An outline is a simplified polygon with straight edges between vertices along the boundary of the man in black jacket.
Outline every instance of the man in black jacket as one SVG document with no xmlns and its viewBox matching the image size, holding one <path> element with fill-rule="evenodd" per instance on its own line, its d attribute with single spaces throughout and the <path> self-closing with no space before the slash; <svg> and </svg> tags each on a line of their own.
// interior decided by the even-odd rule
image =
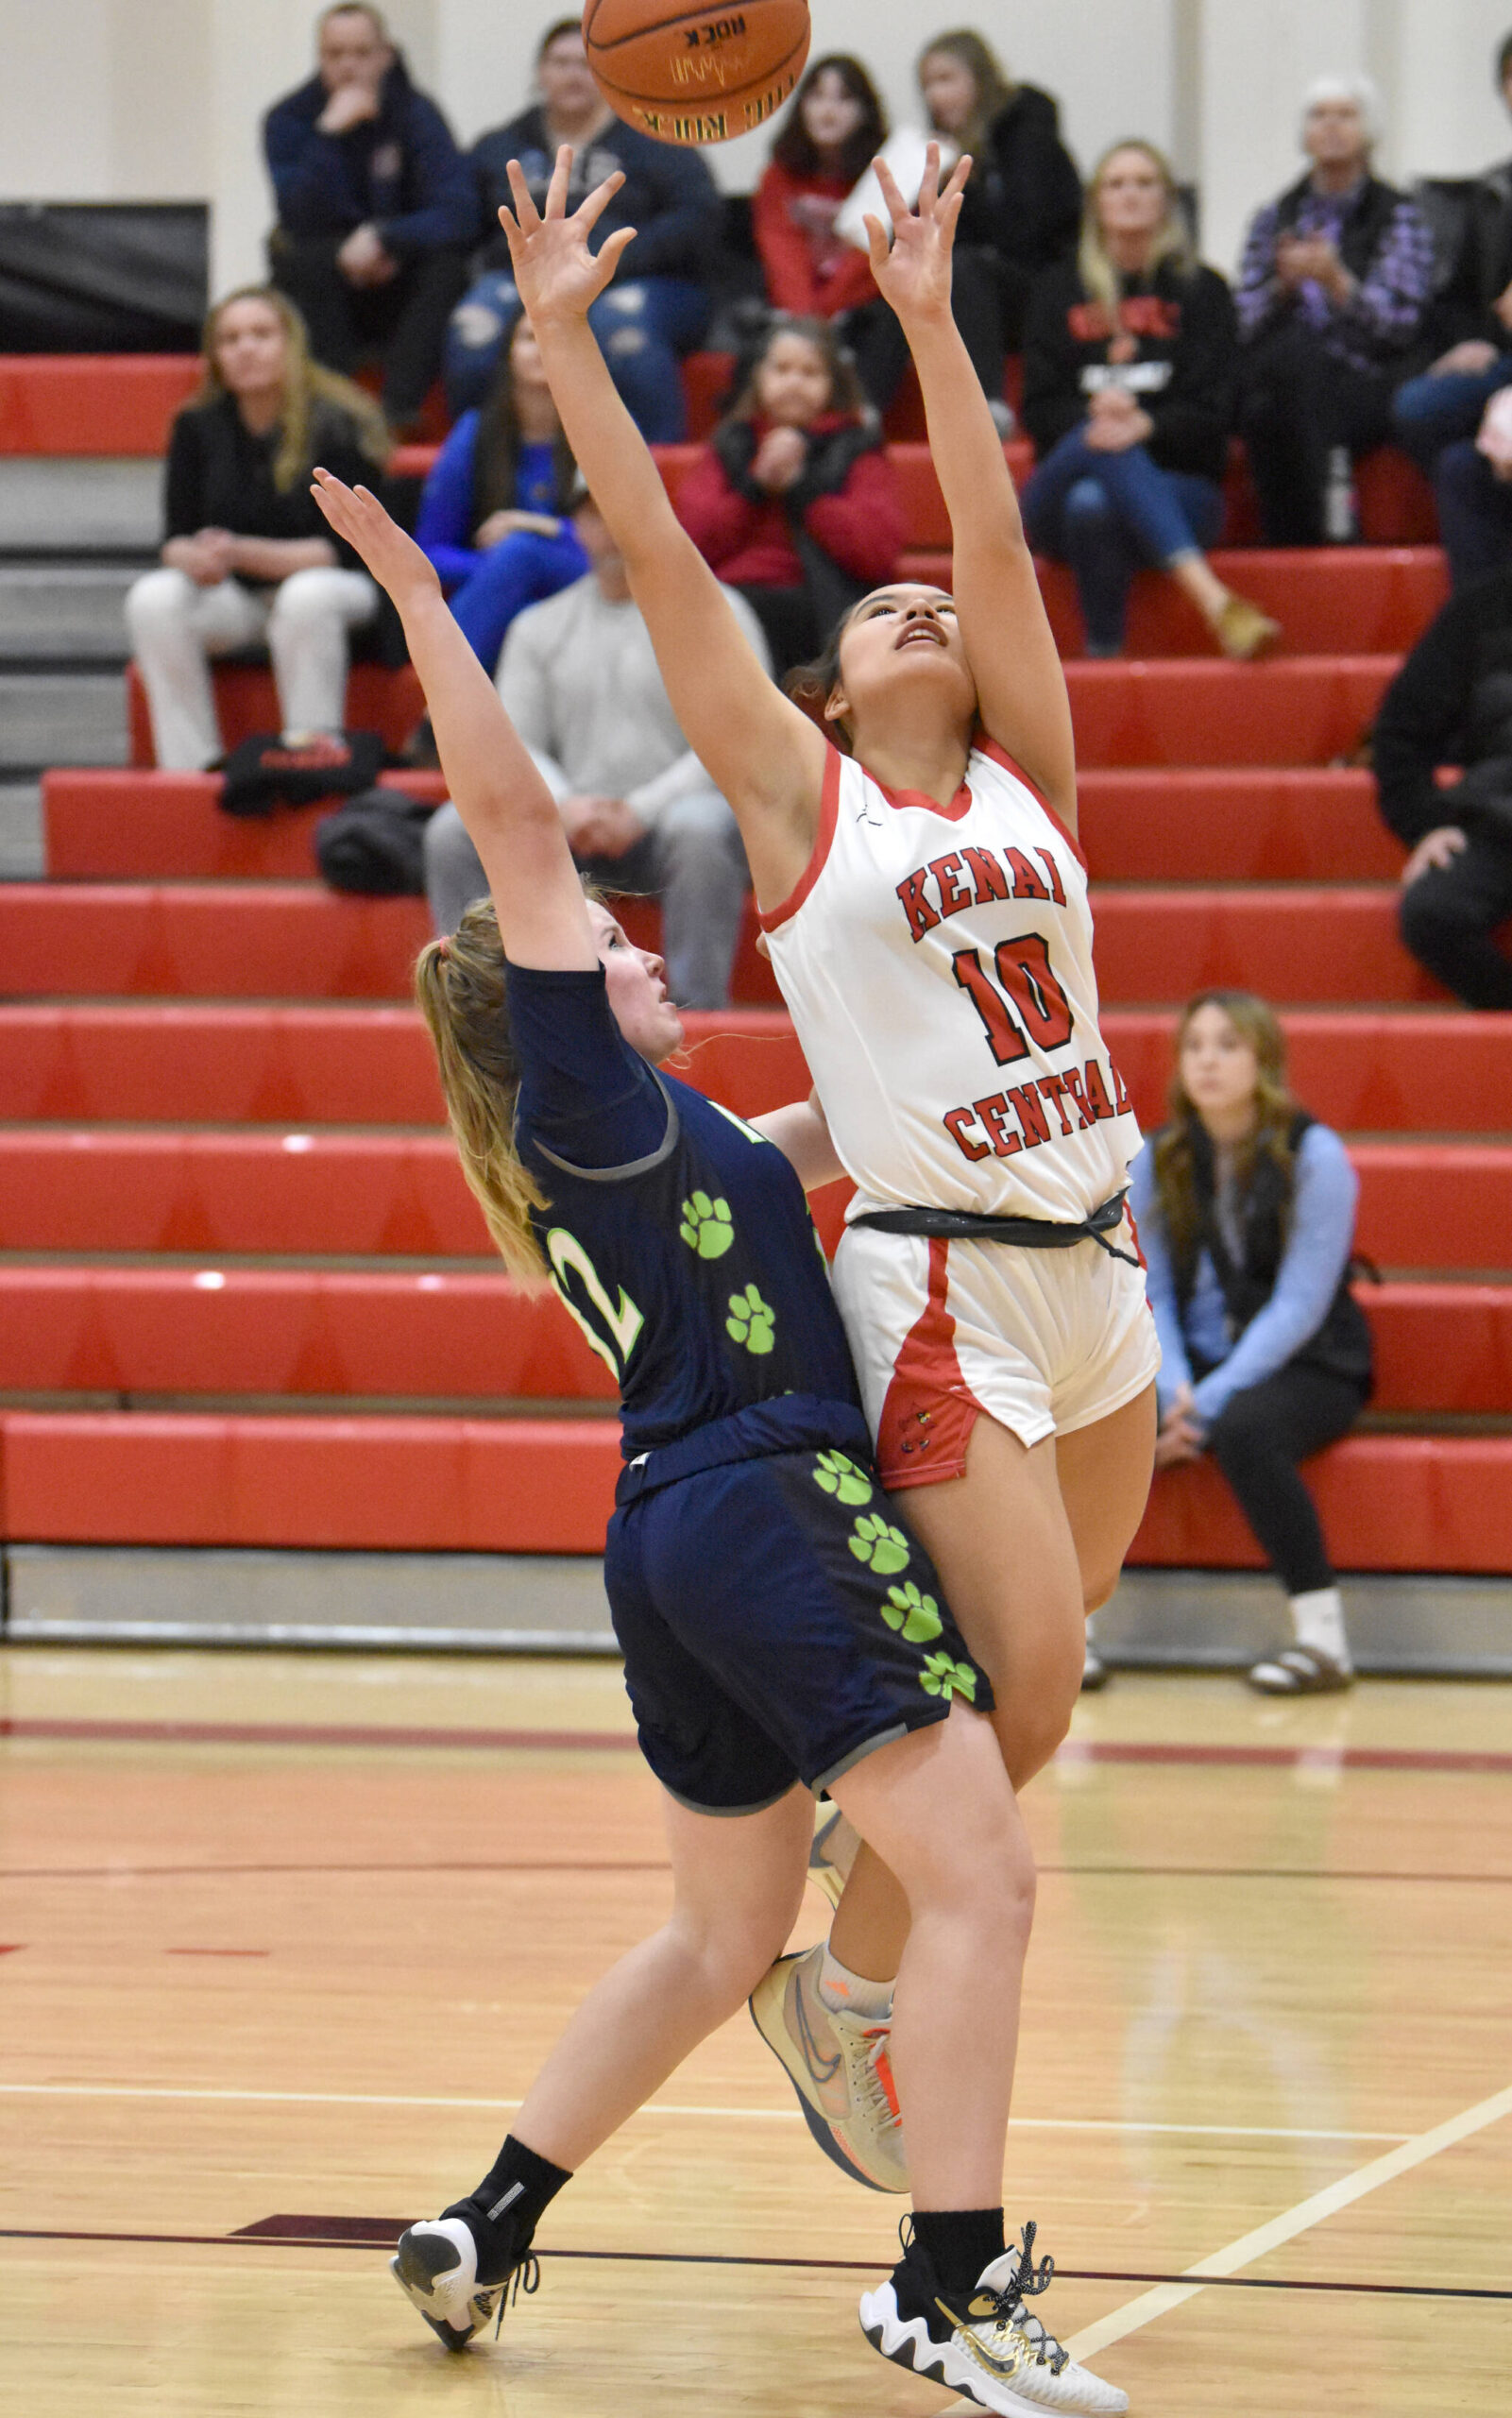
<svg viewBox="0 0 1512 2418">
<path fill-rule="evenodd" d="M 348 375 L 375 353 L 383 363 L 383 411 L 397 434 L 413 425 L 437 371 L 446 321 L 465 284 L 467 247 L 476 234 L 478 206 L 474 180 L 438 108 L 415 89 L 376 8 L 341 2 L 319 18 L 317 75 L 271 108 L 264 122 L 264 145 L 279 217 L 269 247 L 273 281 L 301 309 L 316 359 Z"/>
<path fill-rule="evenodd" d="M 1463 230 L 1453 271 L 1436 306 L 1434 324 L 1436 339 L 1449 345 L 1422 375 L 1407 380 L 1393 400 L 1395 436 L 1431 475 L 1445 446 L 1474 436 L 1489 395 L 1512 381 L 1512 159 L 1488 169 L 1471 184 L 1465 197 Z M 1495 85 L 1512 112 L 1512 36 L 1510 32 L 1498 48 Z"/>
<path fill-rule="evenodd" d="M 1512 1009 L 1512 960 L 1495 942 L 1496 928 L 1512 917 L 1512 570 L 1495 574 L 1454 596 L 1424 633 L 1385 694 L 1374 732 L 1374 762 L 1383 818 L 1412 852 L 1402 874 L 1401 929 L 1405 945 L 1437 979 L 1473 1009 Z M 1460 782 L 1447 791 L 1437 786 L 1437 769 L 1447 762 L 1464 767 Z"/>
</svg>

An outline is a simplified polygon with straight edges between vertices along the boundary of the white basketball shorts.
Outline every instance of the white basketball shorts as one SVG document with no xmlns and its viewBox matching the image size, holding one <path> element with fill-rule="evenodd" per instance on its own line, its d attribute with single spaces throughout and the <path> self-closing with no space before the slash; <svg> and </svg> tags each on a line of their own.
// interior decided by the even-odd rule
<svg viewBox="0 0 1512 2418">
<path fill-rule="evenodd" d="M 1161 1356 L 1141 1268 L 1113 1257 L 1090 1239 L 1063 1251 L 896 1235 L 853 1224 L 841 1237 L 833 1268 L 834 1288 L 848 1337 L 883 1483 L 891 1491 L 961 1476 L 972 1428 L 983 1411 L 1013 1433 L 1025 1446 L 1092 1424 L 1137 1397 L 1154 1379 Z M 1128 1216 L 1109 1238 L 1125 1251 L 1138 1246 Z"/>
</svg>

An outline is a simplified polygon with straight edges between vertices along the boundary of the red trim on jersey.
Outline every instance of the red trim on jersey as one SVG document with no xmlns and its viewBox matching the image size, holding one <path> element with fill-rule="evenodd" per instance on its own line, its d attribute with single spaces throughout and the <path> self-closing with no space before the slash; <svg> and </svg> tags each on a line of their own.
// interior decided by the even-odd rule
<svg viewBox="0 0 1512 2418">
<path fill-rule="evenodd" d="M 949 805 L 943 805 L 926 793 L 911 790 L 892 791 L 872 773 L 866 775 L 891 807 L 898 809 L 920 809 L 949 822 L 959 822 L 971 811 L 974 801 L 967 780 L 963 778 Z"/>
<path fill-rule="evenodd" d="M 827 746 L 823 780 L 819 823 L 811 854 L 799 881 L 788 897 L 774 910 L 756 913 L 761 930 L 770 933 L 796 914 L 814 887 L 824 868 L 832 844 L 838 818 L 840 778 L 843 758 L 833 746 Z"/>
<path fill-rule="evenodd" d="M 979 731 L 973 741 L 977 750 L 1008 771 L 1028 790 L 1056 830 L 1070 848 L 1085 873 L 1088 869 L 1085 857 L 1076 836 L 1058 814 L 1035 781 L 1001 745 L 983 732 Z"/>
<path fill-rule="evenodd" d="M 964 1474 L 970 1435 L 982 1407 L 966 1387 L 954 1345 L 955 1321 L 945 1303 L 948 1286 L 948 1239 L 930 1237 L 926 1305 L 900 1348 L 880 1415 L 876 1441 L 876 1466 L 884 1487 L 891 1491 L 943 1482 Z"/>
</svg>

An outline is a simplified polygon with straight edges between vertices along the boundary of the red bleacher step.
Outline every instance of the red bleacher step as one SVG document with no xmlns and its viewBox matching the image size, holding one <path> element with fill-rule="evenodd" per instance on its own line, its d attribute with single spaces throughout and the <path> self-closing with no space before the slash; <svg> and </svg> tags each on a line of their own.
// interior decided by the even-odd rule
<svg viewBox="0 0 1512 2418">
<path fill-rule="evenodd" d="M 137 877 L 304 878 L 314 873 L 314 823 L 344 801 L 335 797 L 297 809 L 278 807 L 270 816 L 240 817 L 220 810 L 221 775 L 139 769 L 122 771 L 51 770 L 42 779 L 47 873 L 52 879 L 129 879 Z M 382 772 L 379 785 L 438 804 L 446 795 L 445 778 L 437 772 Z"/>
<path fill-rule="evenodd" d="M 348 729 L 376 729 L 391 752 L 402 749 L 424 711 L 424 696 L 416 674 L 408 663 L 394 668 L 362 660 L 351 665 L 344 716 Z M 251 736 L 279 730 L 282 723 L 271 671 L 263 665 L 229 663 L 212 665 L 212 678 L 220 730 L 227 751 Z M 134 662 L 126 673 L 129 760 L 133 767 L 153 767 L 156 761 L 145 693 Z"/>
<path fill-rule="evenodd" d="M 1462 1438 L 1368 1436 L 1351 1437 L 1305 1465 L 1317 1503 L 1332 1560 L 1342 1570 L 1504 1574 L 1512 1565 L 1512 1437 Z M 1159 1473 L 1145 1519 L 1127 1558 L 1134 1566 L 1261 1568 L 1264 1557 L 1219 1473 L 1207 1461 Z"/>
<path fill-rule="evenodd" d="M 614 1422 L 10 1412 L 0 1417 L 4 1534 L 14 1541 L 407 1550 L 588 1553 L 600 1551 L 620 1457 Z M 1342 1570 L 1503 1571 L 1512 1564 L 1512 1439 L 1368 1437 L 1351 1438 L 1312 1465 L 1332 1552 Z M 1259 1556 L 1216 1473 L 1201 1465 L 1162 1477 L 1130 1558 L 1140 1563 L 1257 1567 Z"/>
<path fill-rule="evenodd" d="M 1400 664 L 1397 656 L 1342 653 L 1330 656 L 1276 657 L 1249 665 L 1216 661 L 1074 661 L 1065 666 L 1079 761 L 1084 768 L 1322 766 L 1354 755 L 1368 732 L 1382 695 Z"/>
<path fill-rule="evenodd" d="M 1393 880 L 1406 853 L 1379 817 L 1373 778 L 1362 770 L 1221 769 L 1087 771 L 1079 780 L 1080 840 L 1096 878 L 1106 881 L 1215 880 Z M 54 770 L 43 775 L 42 795 L 48 874 L 55 879 L 300 878 L 313 872 L 313 824 L 326 808 L 280 809 L 268 818 L 231 818 L 218 809 L 219 775 L 135 771 Z M 440 799 L 446 786 L 438 774 L 389 773 L 383 783 L 416 796 Z"/>
<path fill-rule="evenodd" d="M 0 1269 L 0 1393 L 335 1397 L 458 1400 L 613 1401 L 615 1384 L 552 1291 L 522 1288 L 502 1273 L 366 1271 L 12 1265 Z M 1496 1413 L 1512 1401 L 1512 1286 L 1396 1282 L 1359 1287 L 1377 1347 L 1376 1408 L 1398 1412 Z"/>
<path fill-rule="evenodd" d="M 33 355 L 0 356 L 0 454 L 63 456 L 154 456 L 165 453 L 171 419 L 200 384 L 203 367 L 197 355 Z"/>
<path fill-rule="evenodd" d="M 38 1127 L 0 1131 L 0 1250 L 15 1251 L 492 1257 L 492 1246 L 446 1134 L 283 1133 L 259 1129 L 219 1133 Z M 1358 1235 L 1360 1249 L 1386 1267 L 1500 1269 L 1508 1265 L 1512 1219 L 1512 1146 L 1395 1141 L 1351 1145 L 1362 1185 Z M 815 1198 L 821 1232 L 831 1238 L 839 1185 Z"/>
<path fill-rule="evenodd" d="M 435 1125 L 444 1115 L 433 1054 L 417 1012 L 399 1007 L 186 1005 L 158 1002 L 125 1006 L 0 1006 L 0 1121 L 108 1119 L 124 1122 Z M 748 1116 L 807 1094 L 810 1081 L 787 1017 L 780 1010 L 686 1013 L 687 1047 L 671 1070 Z"/>
<path fill-rule="evenodd" d="M 618 1422 L 611 1420 L 509 1420 L 11 1412 L 0 1417 L 4 1535 L 34 1541 L 586 1554 L 601 1551 L 620 1462 Z"/>
</svg>

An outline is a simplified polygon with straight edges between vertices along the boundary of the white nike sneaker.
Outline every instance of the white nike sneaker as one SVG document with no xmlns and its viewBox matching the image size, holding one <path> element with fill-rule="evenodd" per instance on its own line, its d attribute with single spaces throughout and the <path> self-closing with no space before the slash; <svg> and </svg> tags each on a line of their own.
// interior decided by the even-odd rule
<svg viewBox="0 0 1512 2418">
<path fill-rule="evenodd" d="M 401 2236 L 389 2268 L 403 2292 L 449 2350 L 460 2353 L 478 2331 L 501 2313 L 504 2298 L 513 2278 L 515 2294 L 535 2292 L 539 2279 L 538 2261 L 526 2250 L 500 2281 L 484 2287 L 478 2282 L 476 2243 L 470 2228 L 461 2218 L 444 2217 L 410 2225 Z"/>
<path fill-rule="evenodd" d="M 899 2229 L 906 2255 L 888 2281 L 860 2299 L 860 2323 L 868 2340 L 882 2355 L 1006 2418 L 1039 2418 L 1044 2411 L 1112 2414 L 1128 2410 L 1128 2395 L 1075 2363 L 1062 2345 L 1027 2310 L 1024 2297 L 1044 2291 L 1053 2273 L 1053 2261 L 1045 2256 L 1036 2270 L 1032 2258 L 1035 2225 L 1025 2226 L 1021 2251 L 1009 2251 L 984 2270 L 974 2291 L 960 2308 L 949 2304 L 908 2219 Z"/>
<path fill-rule="evenodd" d="M 889 2024 L 829 2009 L 820 1998 L 818 1984 L 824 1950 L 823 1941 L 806 1952 L 777 1959 L 748 2001 L 755 2026 L 790 2076 L 809 2132 L 821 2149 L 853 2179 L 877 2190 L 906 2193 L 909 2187 L 898 2101 L 889 2055 Z"/>
</svg>

